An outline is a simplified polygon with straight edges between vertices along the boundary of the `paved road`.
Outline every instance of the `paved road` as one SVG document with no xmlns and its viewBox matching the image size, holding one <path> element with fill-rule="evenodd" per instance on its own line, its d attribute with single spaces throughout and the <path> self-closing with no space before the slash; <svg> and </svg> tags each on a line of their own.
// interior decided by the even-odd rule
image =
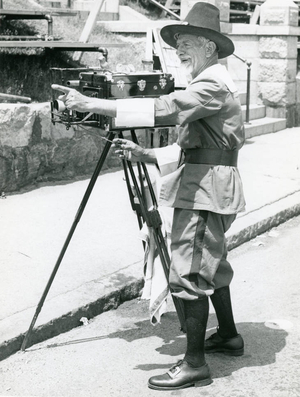
<svg viewBox="0 0 300 397">
<path fill-rule="evenodd" d="M 136 217 L 130 205 L 123 171 L 115 171 L 100 176 L 52 286 L 37 321 L 33 334 L 32 342 L 42 341 L 78 326 L 82 316 L 93 317 L 103 312 L 103 308 L 116 307 L 123 301 L 136 297 L 142 284 L 144 254 L 138 231 Z M 19 350 L 36 308 L 61 250 L 89 181 L 85 180 L 63 185 L 45 186 L 26 193 L 10 196 L 0 201 L 0 232 L 1 250 L 0 265 L 1 269 L 0 286 L 0 360 Z M 300 127 L 252 138 L 247 141 L 241 152 L 239 163 L 247 203 L 245 212 L 239 214 L 228 233 L 230 247 L 235 247 L 296 215 L 300 215 Z"/>
<path fill-rule="evenodd" d="M 300 296 L 299 283 L 300 276 L 299 257 L 300 217 L 296 217 L 230 252 L 230 258 L 235 271 L 235 276 L 232 286 L 232 293 L 236 320 L 239 331 L 243 334 L 246 344 L 245 355 L 241 357 L 227 357 L 220 354 L 207 356 L 207 361 L 212 369 L 213 384 L 203 388 L 191 388 L 174 392 L 161 392 L 147 389 L 147 381 L 149 377 L 165 371 L 185 353 L 185 337 L 180 333 L 177 318 L 171 302 L 168 313 L 164 317 L 161 325 L 154 327 L 148 321 L 147 302 L 137 300 L 129 301 L 118 308 L 95 317 L 90 323 L 35 346 L 24 353 L 17 353 L 0 363 L 0 396 L 30 396 L 47 397 L 61 396 L 68 397 L 149 397 L 156 395 L 198 397 L 210 396 L 227 397 L 300 397 L 300 356 L 299 349 L 300 331 L 299 300 Z M 208 334 L 212 333 L 216 323 L 215 314 L 211 310 L 208 327 Z"/>
</svg>

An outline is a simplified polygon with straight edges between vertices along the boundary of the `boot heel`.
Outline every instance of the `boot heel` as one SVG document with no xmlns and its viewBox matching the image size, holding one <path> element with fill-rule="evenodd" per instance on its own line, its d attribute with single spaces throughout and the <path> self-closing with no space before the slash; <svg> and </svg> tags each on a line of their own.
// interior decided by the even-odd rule
<svg viewBox="0 0 300 397">
<path fill-rule="evenodd" d="M 208 379 L 204 379 L 199 381 L 194 384 L 195 387 L 201 387 L 209 385 L 214 381 L 210 378 L 206 378 Z"/>
</svg>

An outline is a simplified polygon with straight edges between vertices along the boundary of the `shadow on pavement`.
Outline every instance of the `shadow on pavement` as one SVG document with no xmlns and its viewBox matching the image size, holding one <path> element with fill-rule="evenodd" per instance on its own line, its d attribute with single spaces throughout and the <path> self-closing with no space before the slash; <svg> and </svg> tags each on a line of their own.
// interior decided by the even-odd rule
<svg viewBox="0 0 300 397">
<path fill-rule="evenodd" d="M 237 328 L 243 337 L 245 342 L 245 355 L 238 357 L 227 356 L 220 353 L 211 354 L 206 356 L 207 362 L 210 366 L 213 378 L 219 378 L 229 376 L 234 372 L 246 367 L 255 367 L 269 365 L 275 362 L 276 356 L 286 345 L 286 338 L 288 334 L 285 330 L 269 328 L 263 323 L 246 322 L 237 324 Z M 146 371 L 151 371 L 154 369 L 169 369 L 177 360 L 172 358 L 184 355 L 186 347 L 186 341 L 185 334 L 181 332 L 176 312 L 167 312 L 163 317 L 161 324 L 154 326 L 150 324 L 149 320 L 145 320 L 136 322 L 128 328 L 106 335 L 97 336 L 74 340 L 68 342 L 49 345 L 45 348 L 54 348 L 71 344 L 88 343 L 102 339 L 122 339 L 129 343 L 141 339 L 146 339 L 154 336 L 162 339 L 161 345 L 154 350 L 163 355 L 170 356 L 170 363 L 150 363 L 136 366 L 135 369 Z M 216 324 L 215 315 L 211 313 L 208 324 Z M 208 335 L 216 331 L 211 329 L 209 330 Z M 32 347 L 29 351 L 40 350 Z"/>
<path fill-rule="evenodd" d="M 280 352 L 286 345 L 286 338 L 288 334 L 285 330 L 268 328 L 264 323 L 245 322 L 247 323 L 237 323 L 237 328 L 243 337 L 245 342 L 245 355 L 238 357 L 227 356 L 219 353 L 207 355 L 207 361 L 212 370 L 213 379 L 230 375 L 234 372 L 245 367 L 253 367 L 269 365 L 276 361 L 276 354 Z M 176 313 L 166 313 L 161 324 L 154 327 L 147 321 L 143 321 L 135 323 L 137 328 L 117 332 L 109 335 L 108 338 L 120 338 L 130 342 L 139 339 L 155 336 L 161 338 L 163 343 L 155 350 L 161 354 L 173 357 L 180 355 L 184 355 L 186 347 L 186 340 L 184 335 L 180 330 Z M 136 367 L 136 369 L 147 371 L 159 368 L 168 368 L 174 364 L 174 360 L 170 360 L 170 364 L 158 364 L 150 363 L 146 365 Z M 210 315 L 209 324 L 214 320 L 215 315 Z"/>
<path fill-rule="evenodd" d="M 243 337 L 245 344 L 245 352 L 243 356 L 237 357 L 227 356 L 223 354 L 219 353 L 207 355 L 207 362 L 211 369 L 213 378 L 219 378 L 229 376 L 234 372 L 242 368 L 249 367 L 256 367 L 269 365 L 276 362 L 276 355 L 286 346 L 286 338 L 288 334 L 285 330 L 279 329 L 272 329 L 268 327 L 263 323 L 254 323 L 249 322 L 245 323 L 238 323 L 237 326 L 239 332 Z"/>
</svg>

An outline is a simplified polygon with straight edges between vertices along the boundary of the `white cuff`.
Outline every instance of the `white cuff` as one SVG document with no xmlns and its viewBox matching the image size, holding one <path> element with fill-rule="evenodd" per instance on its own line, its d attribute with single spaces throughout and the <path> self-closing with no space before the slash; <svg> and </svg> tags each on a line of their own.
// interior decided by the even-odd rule
<svg viewBox="0 0 300 397">
<path fill-rule="evenodd" d="M 129 98 L 127 99 L 116 99 L 117 111 L 115 121 L 115 127 L 154 127 L 154 98 Z"/>
</svg>

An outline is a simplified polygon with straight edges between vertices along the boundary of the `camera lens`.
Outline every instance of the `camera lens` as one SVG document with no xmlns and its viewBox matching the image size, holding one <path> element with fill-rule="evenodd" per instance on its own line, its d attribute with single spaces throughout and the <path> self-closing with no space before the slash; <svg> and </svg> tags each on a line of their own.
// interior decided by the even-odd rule
<svg viewBox="0 0 300 397">
<path fill-rule="evenodd" d="M 53 105 L 54 109 L 60 112 L 64 111 L 66 108 L 66 107 L 63 101 L 58 100 L 54 100 L 53 103 Z"/>
</svg>

